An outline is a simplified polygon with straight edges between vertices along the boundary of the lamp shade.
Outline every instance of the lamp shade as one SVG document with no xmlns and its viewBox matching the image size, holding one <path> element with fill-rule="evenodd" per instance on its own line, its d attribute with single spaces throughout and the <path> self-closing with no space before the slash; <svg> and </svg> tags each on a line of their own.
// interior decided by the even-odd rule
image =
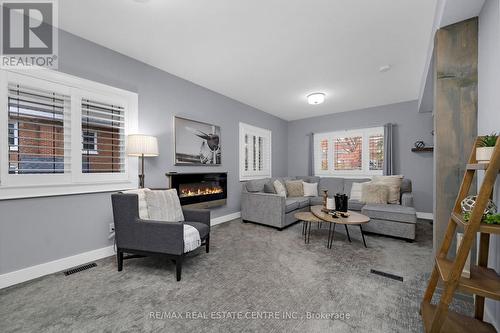
<svg viewBox="0 0 500 333">
<path fill-rule="evenodd" d="M 159 155 L 158 144 L 157 138 L 153 136 L 144 135 L 138 134 L 128 135 L 127 150 L 127 154 L 130 156 L 138 156 L 153 157 Z"/>
</svg>

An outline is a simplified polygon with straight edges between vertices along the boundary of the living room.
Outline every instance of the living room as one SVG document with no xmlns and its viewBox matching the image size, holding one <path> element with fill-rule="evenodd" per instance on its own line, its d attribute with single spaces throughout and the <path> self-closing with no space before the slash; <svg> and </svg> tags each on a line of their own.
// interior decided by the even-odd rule
<svg viewBox="0 0 500 333">
<path fill-rule="evenodd" d="M 500 297 L 498 222 L 499 186 L 490 176 L 498 165 L 496 135 L 500 130 L 500 8 L 498 0 L 326 1 L 170 1 L 148 0 L 30 1 L 34 7 L 15 0 L 2 1 L 2 65 L 0 69 L 0 195 L 0 326 L 1 332 L 118 331 L 265 331 L 402 332 L 499 331 Z M 470 225 L 457 230 L 463 237 L 460 247 L 452 224 L 457 201 Z M 478 267 L 486 276 L 488 292 L 474 285 Z M 476 147 L 490 149 L 489 163 L 481 163 Z M 440 259 L 448 257 L 452 274 L 445 276 Z M 474 179 L 467 165 L 478 165 Z M 472 188 L 461 192 L 462 180 Z M 474 206 L 489 208 L 485 214 Z"/>
</svg>

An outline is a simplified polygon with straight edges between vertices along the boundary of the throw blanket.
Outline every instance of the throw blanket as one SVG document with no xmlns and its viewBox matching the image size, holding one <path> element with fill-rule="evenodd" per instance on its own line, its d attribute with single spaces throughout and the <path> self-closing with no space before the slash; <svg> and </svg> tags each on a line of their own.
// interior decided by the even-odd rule
<svg viewBox="0 0 500 333">
<path fill-rule="evenodd" d="M 194 250 L 200 246 L 201 246 L 201 241 L 199 233 L 197 229 L 190 225 L 184 224 L 184 253 L 186 253 Z"/>
</svg>

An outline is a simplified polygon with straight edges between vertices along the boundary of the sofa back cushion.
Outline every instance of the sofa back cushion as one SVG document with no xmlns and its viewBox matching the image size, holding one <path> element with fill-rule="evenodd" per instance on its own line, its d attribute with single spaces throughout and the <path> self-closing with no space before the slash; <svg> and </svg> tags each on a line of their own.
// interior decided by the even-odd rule
<svg viewBox="0 0 500 333">
<path fill-rule="evenodd" d="M 146 196 L 146 200 L 148 207 L 149 218 L 153 220 L 172 222 L 177 222 L 184 221 L 183 213 L 177 193 L 176 189 L 171 189 L 167 190 L 150 190 L 145 192 Z"/>
<path fill-rule="evenodd" d="M 320 177 L 316 176 L 299 176 L 295 178 L 298 180 L 302 180 L 303 182 L 310 183 L 319 183 L 320 179 Z"/>
<path fill-rule="evenodd" d="M 349 196 L 351 195 L 352 184 L 355 183 L 363 183 L 367 182 L 371 180 L 370 178 L 345 178 L 344 181 L 344 186 L 342 192 L 343 193 Z"/>
<path fill-rule="evenodd" d="M 247 181 L 245 185 L 248 192 L 264 192 L 264 185 L 271 180 L 268 178 L 265 178 L 261 179 L 251 180 Z"/>
<path fill-rule="evenodd" d="M 345 193 L 343 192 L 344 184 L 344 180 L 343 178 L 331 177 L 322 177 L 319 182 L 319 189 L 320 191 L 325 190 L 324 189 L 328 190 L 329 194 L 329 195 L 333 195 L 337 193 Z M 319 192 L 320 196 L 322 195 L 321 191 L 320 194 Z"/>
</svg>

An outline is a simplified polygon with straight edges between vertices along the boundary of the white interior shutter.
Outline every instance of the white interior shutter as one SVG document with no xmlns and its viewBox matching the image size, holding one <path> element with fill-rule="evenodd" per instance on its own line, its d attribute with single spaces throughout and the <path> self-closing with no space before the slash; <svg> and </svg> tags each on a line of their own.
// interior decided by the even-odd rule
<svg viewBox="0 0 500 333">
<path fill-rule="evenodd" d="M 125 173 L 125 109 L 123 106 L 100 102 L 89 99 L 82 99 L 81 106 L 81 121 L 82 139 L 81 143 L 82 153 L 82 173 Z"/>
<path fill-rule="evenodd" d="M 69 173 L 71 169 L 70 163 L 71 159 L 70 148 L 71 129 L 70 124 L 70 96 L 47 90 L 15 83 L 9 81 L 8 88 L 8 154 L 8 174 L 54 174 Z"/>
</svg>

